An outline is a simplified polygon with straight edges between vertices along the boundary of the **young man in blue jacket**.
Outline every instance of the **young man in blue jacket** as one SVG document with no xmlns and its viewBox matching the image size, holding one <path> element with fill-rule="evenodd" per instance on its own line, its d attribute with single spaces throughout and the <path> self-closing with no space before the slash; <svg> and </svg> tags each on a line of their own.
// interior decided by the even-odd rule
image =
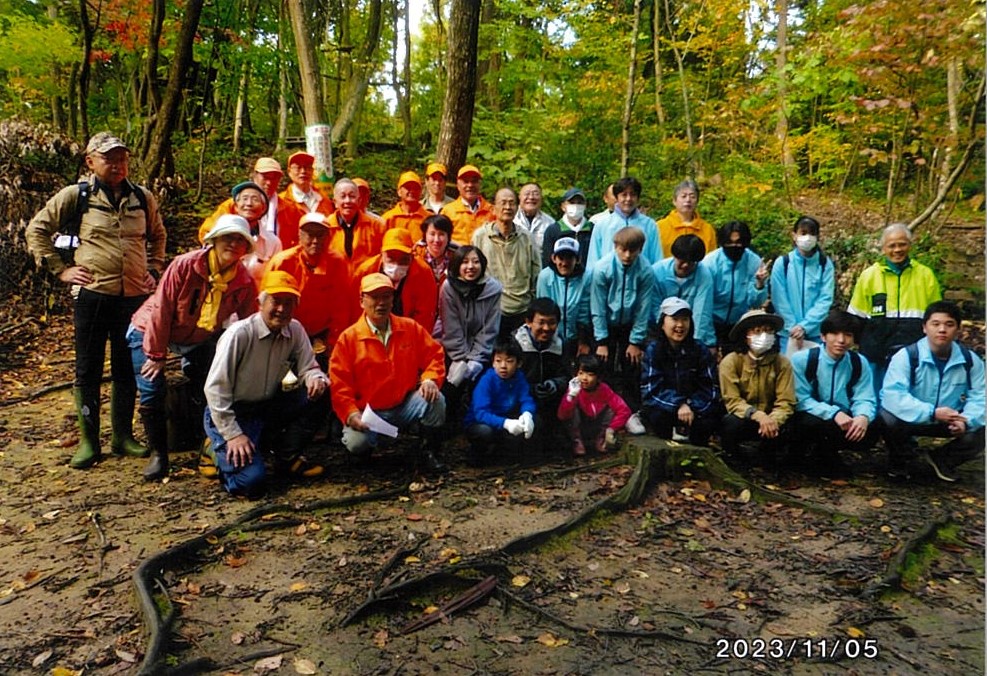
<svg viewBox="0 0 987 676">
<path fill-rule="evenodd" d="M 705 243 L 695 234 L 686 234 L 678 237 L 671 245 L 671 256 L 653 264 L 652 269 L 655 276 L 655 288 L 653 317 L 660 319 L 660 305 L 667 298 L 676 296 L 690 304 L 695 340 L 712 351 L 717 346 L 713 322 L 713 291 L 714 283 L 711 273 L 702 262 L 706 252 Z"/>
<path fill-rule="evenodd" d="M 931 469 L 940 480 L 957 481 L 956 469 L 960 464 L 983 454 L 985 441 L 985 372 L 983 360 L 956 341 L 960 328 L 961 314 L 957 305 L 948 301 L 937 301 L 928 306 L 923 317 L 924 338 L 898 351 L 891 359 L 881 392 L 881 418 L 885 427 L 884 437 L 889 453 L 889 464 L 893 467 L 907 467 L 909 460 L 915 460 Z M 952 438 L 950 442 L 931 452 L 915 443 L 913 437 Z"/>
<path fill-rule="evenodd" d="M 713 324 L 721 354 L 725 355 L 737 347 L 728 341 L 729 331 L 747 310 L 763 307 L 768 297 L 768 269 L 759 255 L 750 249 L 752 236 L 749 227 L 741 221 L 730 221 L 718 229 L 717 236 L 719 248 L 707 254 L 702 265 L 709 270 L 713 279 Z"/>
<path fill-rule="evenodd" d="M 587 259 L 587 268 L 592 270 L 595 264 L 614 251 L 614 236 L 618 231 L 628 227 L 637 227 L 644 235 L 643 254 L 649 266 L 662 258 L 662 246 L 660 234 L 655 221 L 640 211 L 638 206 L 642 190 L 641 182 L 631 177 L 623 177 L 614 183 L 613 191 L 615 198 L 615 206 L 609 217 L 596 224 L 593 229 Z"/>
<path fill-rule="evenodd" d="M 591 275 L 585 271 L 579 261 L 580 243 L 572 237 L 561 237 L 552 244 L 553 251 L 548 266 L 542 269 L 539 274 L 536 286 L 536 297 L 549 297 L 560 307 L 561 315 L 558 333 L 563 343 L 563 351 L 566 357 L 571 359 L 579 352 L 588 352 L 591 342 L 590 309 L 590 285 Z"/>
<path fill-rule="evenodd" d="M 851 350 L 860 331 L 860 320 L 845 311 L 832 311 L 822 323 L 821 332 L 824 346 L 801 351 L 792 356 L 797 404 L 793 420 L 796 437 L 804 443 L 799 457 L 795 457 L 810 472 L 832 477 L 847 476 L 849 471 L 837 452 L 841 449 L 863 451 L 873 447 L 878 437 L 877 427 L 872 425 L 877 413 L 877 405 L 870 367 L 865 357 Z M 796 449 L 790 449 L 793 457 Z"/>
<path fill-rule="evenodd" d="M 775 311 L 784 319 L 784 326 L 779 335 L 782 351 L 786 352 L 786 343 L 789 337 L 795 341 L 795 351 L 803 349 L 804 340 L 820 343 L 820 329 L 822 320 L 827 316 L 833 301 L 835 286 L 834 264 L 818 246 L 820 223 L 810 216 L 802 216 L 795 222 L 792 235 L 796 248 L 775 261 L 771 273 L 771 296 Z"/>
</svg>

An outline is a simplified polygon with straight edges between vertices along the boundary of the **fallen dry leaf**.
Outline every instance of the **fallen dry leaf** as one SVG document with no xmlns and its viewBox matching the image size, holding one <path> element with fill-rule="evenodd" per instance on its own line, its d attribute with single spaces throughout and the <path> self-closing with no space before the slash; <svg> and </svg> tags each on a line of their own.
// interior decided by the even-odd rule
<svg viewBox="0 0 987 676">
<path fill-rule="evenodd" d="M 305 582 L 296 582 L 290 585 L 290 591 L 295 592 L 300 591 L 308 587 L 308 584 Z"/>
<path fill-rule="evenodd" d="M 58 666 L 60 667 L 54 667 L 52 670 L 51 676 L 81 676 L 82 670 L 78 671 Z"/>
<path fill-rule="evenodd" d="M 512 578 L 512 585 L 516 587 L 523 587 L 530 583 L 530 577 L 523 575 L 517 575 Z"/>
<path fill-rule="evenodd" d="M 379 648 L 384 648 L 389 640 L 389 632 L 385 629 L 381 629 L 374 634 L 373 639 L 374 644 Z"/>
<path fill-rule="evenodd" d="M 253 671 L 257 673 L 264 673 L 268 671 L 275 671 L 280 668 L 283 660 L 283 655 L 277 655 L 261 659 L 254 664 Z"/>
<path fill-rule="evenodd" d="M 305 524 L 301 524 L 296 528 L 295 533 L 296 535 L 301 536 L 306 534 L 308 530 L 307 526 Z"/>
<path fill-rule="evenodd" d="M 53 652 L 51 649 L 49 649 L 37 655 L 32 662 L 32 667 L 37 668 L 43 664 L 52 656 Z"/>
<path fill-rule="evenodd" d="M 29 583 L 33 581 L 40 575 L 40 571 L 36 570 L 31 570 L 24 574 L 22 578 L 25 583 Z"/>
<path fill-rule="evenodd" d="M 238 631 L 231 634 L 230 639 L 231 643 L 235 645 L 239 645 L 243 643 L 245 639 L 245 635 L 241 632 Z"/>
<path fill-rule="evenodd" d="M 524 639 L 517 635 L 502 635 L 496 637 L 495 640 L 499 642 L 504 642 L 516 644 L 522 644 L 524 641 Z"/>
<path fill-rule="evenodd" d="M 423 520 L 424 517 L 420 514 L 416 513 L 409 513 L 406 518 L 410 521 L 417 522 Z"/>
<path fill-rule="evenodd" d="M 415 556 L 409 556 L 404 559 L 404 563 L 407 564 L 419 563 L 421 560 L 419 557 Z"/>
<path fill-rule="evenodd" d="M 136 654 L 118 649 L 114 651 L 118 658 L 125 662 L 131 663 L 135 663 L 137 660 Z"/>
<path fill-rule="evenodd" d="M 853 638 L 862 638 L 866 636 L 865 632 L 855 627 L 851 626 L 846 629 L 847 635 Z"/>
<path fill-rule="evenodd" d="M 549 633 L 541 634 L 537 639 L 537 641 L 545 646 L 554 648 L 566 645 L 569 643 L 568 639 L 558 638 Z"/>
<path fill-rule="evenodd" d="M 296 673 L 306 675 L 310 675 L 318 673 L 317 672 L 316 666 L 311 660 L 303 659 L 296 659 L 292 662 Z"/>
<path fill-rule="evenodd" d="M 884 506 L 884 501 L 879 498 L 872 498 L 868 503 L 871 507 L 876 508 L 880 508 Z"/>
<path fill-rule="evenodd" d="M 247 563 L 247 557 L 238 557 L 232 554 L 230 554 L 225 557 L 224 561 L 226 565 L 233 568 L 237 568 L 242 566 Z"/>
</svg>

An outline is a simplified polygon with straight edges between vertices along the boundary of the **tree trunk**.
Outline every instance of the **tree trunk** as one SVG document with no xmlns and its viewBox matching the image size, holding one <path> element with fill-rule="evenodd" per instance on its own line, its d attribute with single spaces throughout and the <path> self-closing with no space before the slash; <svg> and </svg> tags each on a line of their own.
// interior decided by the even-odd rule
<svg viewBox="0 0 987 676">
<path fill-rule="evenodd" d="M 630 131 L 635 89 L 637 53 L 637 41 L 640 27 L 641 9 L 641 0 L 635 0 L 628 68 L 628 77 L 622 121 L 621 164 L 621 175 L 626 177 L 629 165 Z"/>
<path fill-rule="evenodd" d="M 787 139 L 789 127 L 788 123 L 787 100 L 787 76 L 786 72 L 787 56 L 788 0 L 776 0 L 776 12 L 778 19 L 776 42 L 776 57 L 775 61 L 777 86 L 777 119 L 775 133 L 781 152 L 781 160 L 785 170 L 786 176 L 790 176 L 795 166 L 795 161 Z"/>
<path fill-rule="evenodd" d="M 465 163 L 471 132 L 475 102 L 477 67 L 477 52 L 480 6 L 472 0 L 452 0 L 448 33 L 447 82 L 437 149 L 437 159 L 448 167 L 451 176 Z"/>
<path fill-rule="evenodd" d="M 328 118 L 326 114 L 322 91 L 321 78 L 315 45 L 311 36 L 319 32 L 311 25 L 310 18 L 313 14 L 306 0 L 287 0 L 288 7 L 299 63 L 299 69 L 302 88 L 304 122 L 306 126 L 325 123 Z"/>
<path fill-rule="evenodd" d="M 941 191 L 946 183 L 951 172 L 953 157 L 959 139 L 960 127 L 958 103 L 960 89 L 959 60 L 955 57 L 951 57 L 947 63 L 947 101 L 949 122 L 949 136 L 943 152 L 943 157 L 938 177 L 937 194 Z"/>
<path fill-rule="evenodd" d="M 233 149 L 236 154 L 240 151 L 244 129 L 249 126 L 249 110 L 247 106 L 247 101 L 249 93 L 250 75 L 250 59 L 244 58 L 238 83 L 237 98 L 235 106 L 233 132 Z M 256 21 L 260 0 L 248 1 L 247 10 L 248 14 L 247 18 L 246 45 L 252 45 L 256 34 Z"/>
<path fill-rule="evenodd" d="M 353 66 L 347 87 L 346 96 L 332 129 L 332 144 L 336 145 L 344 138 L 348 138 L 355 145 L 356 139 L 348 135 L 351 126 L 358 120 L 369 85 L 369 80 L 376 51 L 379 46 L 383 23 L 382 0 L 370 0 L 367 31 L 362 48 Z"/>
<path fill-rule="evenodd" d="M 403 129 L 403 144 L 406 149 L 410 149 L 412 145 L 412 127 L 411 104 L 412 77 L 411 64 L 411 55 L 412 45 L 410 27 L 410 0 L 405 0 L 403 12 L 404 46 L 403 83 L 403 96 L 399 99 Z"/>
<path fill-rule="evenodd" d="M 147 183 L 151 184 L 160 175 L 163 166 L 170 161 L 171 135 L 176 123 L 177 115 L 182 99 L 184 82 L 193 58 L 193 44 L 200 18 L 204 0 L 188 0 L 185 6 L 185 11 L 169 73 L 168 84 L 163 98 L 161 107 L 152 130 L 151 143 L 143 160 L 143 166 Z"/>
<path fill-rule="evenodd" d="M 655 86 L 654 90 L 655 96 L 655 109 L 659 139 L 664 140 L 666 136 L 666 118 L 662 100 L 663 90 L 663 76 L 660 53 L 661 23 L 661 4 L 659 0 L 655 0 L 653 5 L 652 34 Z"/>
<path fill-rule="evenodd" d="M 478 42 L 477 79 L 481 99 L 492 112 L 500 112 L 501 106 L 499 87 L 499 73 L 501 66 L 501 53 L 492 46 L 488 37 L 483 46 L 484 59 L 479 58 L 480 47 Z M 493 23 L 495 16 L 495 7 L 494 0 L 482 0 L 480 11 L 480 25 L 487 25 Z"/>
<path fill-rule="evenodd" d="M 78 104 L 80 124 L 80 136 L 84 142 L 89 136 L 89 130 L 88 111 L 87 107 L 90 76 L 91 70 L 90 61 L 96 26 L 99 21 L 99 12 L 97 11 L 96 22 L 90 22 L 88 0 L 79 0 L 79 18 L 82 31 L 83 51 L 78 78 Z"/>
<path fill-rule="evenodd" d="M 683 117 L 686 129 L 686 134 L 690 158 L 693 155 L 694 143 L 689 101 L 689 97 L 686 74 L 682 52 L 678 47 L 673 38 L 671 45 L 676 62 L 679 76 L 683 100 Z M 671 11 L 669 0 L 663 0 L 664 4 L 664 20 L 670 35 L 675 35 L 670 21 Z"/>
</svg>

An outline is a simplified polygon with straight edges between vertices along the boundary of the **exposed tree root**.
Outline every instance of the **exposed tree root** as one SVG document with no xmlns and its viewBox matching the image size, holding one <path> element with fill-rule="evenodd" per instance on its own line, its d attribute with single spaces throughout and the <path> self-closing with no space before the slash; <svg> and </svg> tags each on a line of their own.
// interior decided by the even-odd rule
<svg viewBox="0 0 987 676">
<path fill-rule="evenodd" d="M 879 580 L 865 588 L 861 593 L 862 598 L 871 598 L 887 591 L 900 588 L 903 574 L 908 555 L 916 552 L 922 545 L 936 540 L 940 530 L 950 523 L 950 519 L 946 516 L 940 516 L 935 519 L 925 523 L 913 537 L 903 543 L 888 565 L 886 574 Z"/>
<path fill-rule="evenodd" d="M 335 508 L 390 498 L 405 493 L 406 487 L 395 489 L 339 498 L 314 501 L 300 505 L 292 505 L 283 503 L 262 505 L 248 511 L 229 524 L 214 528 L 199 536 L 178 544 L 147 559 L 134 571 L 132 579 L 149 632 L 147 648 L 138 674 L 145 675 L 168 673 L 190 673 L 182 667 L 172 669 L 163 664 L 168 642 L 168 633 L 177 613 L 160 578 L 167 567 L 203 548 L 210 546 L 210 542 L 267 515 L 283 513 L 303 513 L 323 509 Z M 296 518 L 264 523 L 266 528 L 289 527 L 299 524 Z M 164 612 L 160 610 L 151 589 L 157 587 Z"/>
</svg>

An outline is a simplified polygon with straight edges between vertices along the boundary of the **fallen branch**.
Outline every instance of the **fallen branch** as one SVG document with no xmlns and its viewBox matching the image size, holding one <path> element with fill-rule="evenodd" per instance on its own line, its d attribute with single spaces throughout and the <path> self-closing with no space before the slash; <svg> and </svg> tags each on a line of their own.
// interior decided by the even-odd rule
<svg viewBox="0 0 987 676">
<path fill-rule="evenodd" d="M 408 634 L 431 625 L 450 616 L 455 612 L 466 608 L 480 601 L 490 595 L 497 586 L 497 578 L 491 575 L 462 594 L 445 604 L 437 610 L 405 625 L 401 630 L 401 634 Z"/>
<path fill-rule="evenodd" d="M 898 551 L 889 563 L 886 574 L 878 581 L 865 588 L 861 593 L 862 598 L 871 598 L 888 590 L 900 588 L 903 572 L 908 555 L 915 552 L 921 546 L 936 539 L 940 530 L 950 522 L 949 518 L 945 516 L 940 516 L 935 519 L 926 523 L 913 537 L 903 543 Z"/>
</svg>

